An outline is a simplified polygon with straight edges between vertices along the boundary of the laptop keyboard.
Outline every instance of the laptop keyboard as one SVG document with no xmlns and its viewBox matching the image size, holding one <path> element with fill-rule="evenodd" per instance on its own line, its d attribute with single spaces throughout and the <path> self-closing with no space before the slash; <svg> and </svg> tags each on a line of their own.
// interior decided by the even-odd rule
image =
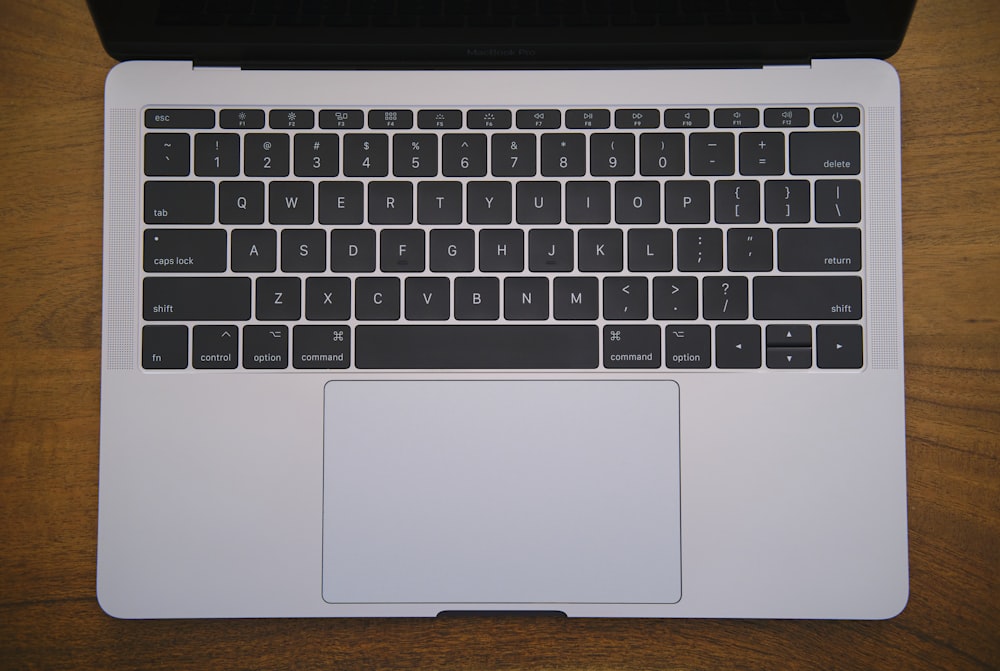
<svg viewBox="0 0 1000 671">
<path fill-rule="evenodd" d="M 142 211 L 142 365 L 144 369 L 328 370 L 333 369 L 708 369 L 717 370 L 862 369 L 863 337 L 861 113 L 858 107 L 790 107 L 446 109 L 144 109 Z"/>
</svg>

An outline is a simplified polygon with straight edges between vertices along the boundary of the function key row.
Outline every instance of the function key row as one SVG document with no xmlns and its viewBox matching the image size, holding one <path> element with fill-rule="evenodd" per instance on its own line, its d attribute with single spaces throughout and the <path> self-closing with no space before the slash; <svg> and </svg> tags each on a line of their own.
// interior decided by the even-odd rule
<svg viewBox="0 0 1000 671">
<path fill-rule="evenodd" d="M 821 107 L 813 110 L 803 107 L 769 107 L 762 111 L 757 108 L 672 108 L 662 112 L 655 108 L 594 109 L 571 109 L 564 112 L 558 109 L 476 109 L 465 112 L 455 109 L 429 109 L 416 111 L 405 109 L 373 109 L 366 112 L 360 109 L 323 109 L 317 113 L 311 109 L 271 109 L 266 113 L 261 109 L 222 109 L 218 115 L 218 126 L 225 129 L 263 129 L 266 125 L 273 129 L 346 129 L 375 129 L 407 129 L 448 130 L 466 128 L 479 130 L 516 128 L 523 129 L 607 129 L 613 126 L 618 129 L 687 128 L 754 128 L 763 126 L 773 128 L 801 128 L 810 126 L 810 115 L 816 128 L 858 127 L 862 118 L 858 107 Z M 216 128 L 216 112 L 211 109 L 147 109 L 144 115 L 146 128 L 207 129 Z"/>
</svg>

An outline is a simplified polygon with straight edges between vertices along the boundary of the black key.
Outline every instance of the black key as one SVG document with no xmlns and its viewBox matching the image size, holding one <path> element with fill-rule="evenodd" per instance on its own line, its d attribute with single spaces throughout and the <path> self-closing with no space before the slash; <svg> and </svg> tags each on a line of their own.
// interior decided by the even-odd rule
<svg viewBox="0 0 1000 671">
<path fill-rule="evenodd" d="M 288 367 L 288 327 L 281 325 L 248 325 L 243 328 L 244 343 L 243 350 L 243 368 L 248 369 L 283 369 Z"/>
<path fill-rule="evenodd" d="M 623 268 L 623 235 L 621 229 L 602 230 L 584 229 L 579 232 L 578 268 L 582 271 L 589 272 L 620 272 Z"/>
<path fill-rule="evenodd" d="M 511 127 L 512 116 L 510 110 L 468 110 L 466 117 L 466 123 L 468 128 L 473 129 L 506 129 Z"/>
<path fill-rule="evenodd" d="M 654 318 L 658 320 L 679 320 L 696 319 L 698 315 L 698 282 L 696 277 L 656 277 L 653 281 L 653 310 Z"/>
<path fill-rule="evenodd" d="M 660 191 L 659 182 L 649 181 L 617 181 L 615 187 L 615 221 L 620 224 L 656 224 L 661 222 Z"/>
<path fill-rule="evenodd" d="M 566 222 L 573 224 L 605 224 L 610 222 L 611 206 L 610 183 L 605 181 L 571 181 L 566 183 Z"/>
<path fill-rule="evenodd" d="M 789 172 L 794 175 L 856 175 L 860 173 L 860 134 L 855 131 L 837 131 L 835 132 L 793 132 L 789 134 Z"/>
<path fill-rule="evenodd" d="M 770 180 L 765 183 L 764 193 L 766 198 L 764 207 L 765 219 L 768 223 L 809 223 L 811 214 L 809 182 L 804 180 Z"/>
<path fill-rule="evenodd" d="M 816 345 L 817 367 L 827 369 L 860 369 L 863 365 L 863 334 L 861 325 L 818 325 L 816 331 Z"/>
<path fill-rule="evenodd" d="M 594 277 L 575 277 L 556 277 L 553 281 L 553 317 L 558 320 L 593 320 L 599 317 L 598 279 Z"/>
<path fill-rule="evenodd" d="M 361 181 L 322 181 L 319 186 L 319 220 L 321 224 L 350 225 L 362 224 L 364 216 L 364 187 Z"/>
<path fill-rule="evenodd" d="M 411 134 L 401 133 L 393 135 L 393 175 L 398 176 L 434 176 L 438 175 L 437 144 L 437 136 L 433 134 Z"/>
<path fill-rule="evenodd" d="M 411 277 L 406 279 L 404 303 L 406 320 L 445 320 L 449 318 L 451 303 L 449 279 L 444 277 Z"/>
<path fill-rule="evenodd" d="M 425 267 L 425 234 L 423 230 L 385 230 L 380 235 L 380 269 L 384 272 L 403 272 L 407 273 L 422 272 Z"/>
<path fill-rule="evenodd" d="M 360 134 L 350 133 L 343 136 L 343 175 L 350 177 L 384 177 L 388 175 L 388 136 L 384 134 Z"/>
<path fill-rule="evenodd" d="M 338 229 L 331 232 L 330 250 L 331 270 L 335 272 L 374 272 L 376 261 L 376 237 L 373 229 L 343 230 Z"/>
<path fill-rule="evenodd" d="M 227 181 L 219 183 L 219 219 L 221 224 L 234 224 L 253 225 L 262 224 L 264 220 L 264 182 Z"/>
<path fill-rule="evenodd" d="M 297 325 L 293 327 L 292 364 L 295 369 L 337 369 L 350 367 L 350 327 L 338 325 L 334 326 L 322 325 Z"/>
<path fill-rule="evenodd" d="M 735 174 L 735 139 L 733 133 L 692 133 L 689 137 L 690 159 L 690 174 L 700 176 L 723 176 Z"/>
<path fill-rule="evenodd" d="M 859 223 L 861 219 L 861 186 L 859 180 L 816 180 L 815 185 L 815 220 L 819 223 Z"/>
<path fill-rule="evenodd" d="M 470 272 L 474 270 L 475 260 L 475 237 L 473 231 L 465 229 L 458 230 L 433 230 L 430 235 L 430 269 L 434 272 Z"/>
<path fill-rule="evenodd" d="M 603 331 L 603 363 L 605 368 L 659 368 L 661 364 L 661 331 L 658 325 L 605 325 Z"/>
<path fill-rule="evenodd" d="M 808 347 L 767 347 L 766 352 L 766 363 L 768 368 L 775 369 L 809 369 L 812 365 L 812 349 Z"/>
<path fill-rule="evenodd" d="M 559 224 L 561 220 L 561 183 L 553 181 L 522 181 L 517 183 L 517 220 L 519 224 Z"/>
<path fill-rule="evenodd" d="M 149 224 L 212 224 L 215 220 L 215 194 L 214 183 L 209 181 L 187 182 L 176 181 L 166 182 L 149 181 L 144 184 L 144 221 Z"/>
<path fill-rule="evenodd" d="M 307 320 L 318 321 L 343 321 L 350 318 L 351 304 L 351 287 L 350 280 L 345 277 L 311 277 L 306 279 L 305 292 L 305 316 Z"/>
<path fill-rule="evenodd" d="M 596 176 L 630 176 L 635 174 L 635 136 L 631 134 L 615 133 L 595 133 L 590 136 L 590 174 Z"/>
<path fill-rule="evenodd" d="M 535 134 L 513 133 L 506 133 L 502 134 L 494 134 L 491 141 L 492 154 L 491 167 L 493 176 L 516 176 L 527 177 L 536 175 L 536 138 Z"/>
<path fill-rule="evenodd" d="M 385 225 L 407 225 L 413 223 L 413 182 L 393 181 L 395 182 L 373 181 L 368 183 L 368 220 L 370 224 Z"/>
<path fill-rule="evenodd" d="M 709 126 L 710 116 L 708 109 L 667 109 L 664 114 L 664 125 L 668 128 L 705 128 Z"/>
<path fill-rule="evenodd" d="M 239 354 L 239 329 L 235 326 L 196 325 L 192 330 L 192 362 L 195 369 L 234 369 L 238 366 Z"/>
<path fill-rule="evenodd" d="M 611 118 L 610 111 L 606 109 L 573 109 L 565 111 L 565 124 L 567 128 L 574 129 L 604 129 L 609 127 Z"/>
<path fill-rule="evenodd" d="M 809 112 L 808 108 L 767 108 L 764 112 L 764 125 L 768 127 L 807 127 L 809 124 Z"/>
<path fill-rule="evenodd" d="M 694 224 L 708 223 L 710 219 L 711 197 L 711 188 L 708 181 L 683 180 L 667 180 L 664 187 L 664 215 L 667 223 Z"/>
<path fill-rule="evenodd" d="M 461 110 L 419 110 L 417 116 L 417 124 L 420 129 L 461 129 L 463 122 L 463 116 Z"/>
<path fill-rule="evenodd" d="M 759 126 L 759 110 L 752 108 L 724 108 L 722 109 L 716 109 L 714 113 L 714 125 L 719 128 L 751 128 Z"/>
<path fill-rule="evenodd" d="M 717 180 L 715 184 L 715 222 L 722 224 L 754 224 L 760 222 L 760 190 L 759 183 L 755 181 L 729 181 Z"/>
<path fill-rule="evenodd" d="M 814 122 L 817 127 L 856 127 L 860 125 L 860 110 L 856 107 L 821 107 L 814 110 Z"/>
<path fill-rule="evenodd" d="M 145 124 L 147 128 L 172 128 L 207 129 L 215 127 L 215 111 L 210 109 L 179 109 L 163 108 L 161 109 L 147 109 L 144 113 Z"/>
<path fill-rule="evenodd" d="M 773 269 L 773 238 L 771 229 L 758 229 L 750 228 L 744 229 L 730 228 L 727 233 L 727 262 L 729 270 L 735 272 L 765 272 Z"/>
<path fill-rule="evenodd" d="M 400 284 L 398 278 L 392 277 L 361 277 L 356 280 L 355 287 L 355 317 L 360 320 L 398 320 L 400 316 Z"/>
<path fill-rule="evenodd" d="M 272 272 L 276 270 L 277 238 L 274 229 L 261 229 L 251 230 L 239 229 L 233 231 L 231 239 L 231 267 L 234 272 Z"/>
<path fill-rule="evenodd" d="M 185 272 L 192 273 L 215 272 L 225 272 L 227 265 L 227 243 L 225 230 L 146 229 L 143 238 L 143 267 L 146 272 Z"/>
<path fill-rule="evenodd" d="M 605 277 L 603 283 L 603 315 L 606 320 L 627 320 L 646 319 L 648 315 L 648 282 L 645 277 L 637 276 L 635 277 Z"/>
<path fill-rule="evenodd" d="M 487 169 L 487 153 L 486 134 L 470 133 L 459 134 L 451 133 L 442 136 L 442 174 L 451 177 L 481 177 L 486 175 Z"/>
<path fill-rule="evenodd" d="M 739 151 L 740 175 L 782 175 L 785 171 L 785 149 L 784 134 L 779 132 L 749 132 L 740 134 Z"/>
<path fill-rule="evenodd" d="M 467 185 L 467 219 L 469 224 L 510 224 L 512 220 L 512 188 L 510 182 L 485 182 L 470 181 Z"/>
<path fill-rule="evenodd" d="M 504 317 L 509 320 L 543 320 L 549 318 L 549 294 L 548 279 L 543 277 L 509 277 L 504 280 Z"/>
<path fill-rule="evenodd" d="M 498 278 L 482 277 L 458 277 L 455 282 L 455 303 L 454 308 L 455 318 L 459 320 L 497 320 L 499 316 L 499 282 Z"/>
<path fill-rule="evenodd" d="M 244 136 L 244 174 L 248 176 L 273 177 L 284 177 L 289 175 L 289 139 L 287 134 L 275 133 L 251 133 Z"/>
<path fill-rule="evenodd" d="M 717 368 L 755 369 L 761 367 L 761 331 L 759 325 L 721 325 L 716 328 L 715 355 Z"/>
<path fill-rule="evenodd" d="M 319 127 L 325 129 L 359 129 L 363 128 L 364 122 L 364 113 L 358 109 L 326 109 L 320 111 L 319 118 Z"/>
<path fill-rule="evenodd" d="M 181 325 L 161 325 L 151 326 L 147 325 L 142 328 L 142 368 L 147 369 L 182 369 L 188 366 L 188 327 Z"/>
<path fill-rule="evenodd" d="M 812 335 L 810 326 L 803 324 L 771 324 L 766 327 L 766 345 L 769 347 L 812 347 Z"/>
<path fill-rule="evenodd" d="M 518 128 L 525 129 L 555 129 L 560 127 L 561 123 L 561 115 L 559 110 L 555 109 L 521 109 L 516 112 L 516 124 Z"/>
<path fill-rule="evenodd" d="M 265 321 L 278 320 L 291 321 L 298 320 L 301 315 L 301 281 L 296 277 L 259 277 L 256 282 L 255 316 L 259 320 Z"/>
<path fill-rule="evenodd" d="M 657 109 L 619 109 L 615 111 L 615 126 L 620 129 L 633 128 L 639 129 L 658 128 L 660 124 L 660 115 Z"/>
<path fill-rule="evenodd" d="M 668 368 L 709 368 L 711 364 L 711 328 L 706 325 L 668 325 L 664 332 L 665 344 L 666 364 Z"/>
<path fill-rule="evenodd" d="M 324 272 L 327 266 L 326 253 L 326 232 L 321 230 L 282 230 L 281 235 L 281 267 L 283 272 Z"/>
<path fill-rule="evenodd" d="M 268 116 L 269 126 L 274 129 L 310 129 L 314 127 L 315 123 L 315 116 L 313 111 L 308 109 L 274 109 L 269 112 Z"/>
<path fill-rule="evenodd" d="M 677 236 L 677 268 L 682 271 L 689 272 L 714 272 L 722 270 L 723 264 L 723 254 L 722 231 L 716 227 L 709 229 L 679 229 Z"/>
<path fill-rule="evenodd" d="M 237 133 L 198 133 L 195 137 L 195 174 L 201 176 L 238 176 L 240 172 L 240 139 Z"/>
<path fill-rule="evenodd" d="M 190 174 L 190 136 L 185 133 L 147 133 L 144 137 L 144 173 L 148 176 L 186 176 Z"/>
<path fill-rule="evenodd" d="M 573 231 L 564 229 L 532 229 L 528 235 L 528 269 L 533 272 L 565 272 L 572 271 L 574 266 L 574 254 Z"/>
<path fill-rule="evenodd" d="M 861 230 L 856 228 L 783 228 L 778 231 L 778 269 L 782 271 L 799 272 L 849 271 L 861 270 Z"/>
<path fill-rule="evenodd" d="M 673 267 L 673 232 L 668 229 L 655 228 L 657 229 L 631 229 L 628 234 L 628 267 L 631 272 L 670 272 Z"/>
<path fill-rule="evenodd" d="M 596 325 L 394 325 L 390 326 L 364 325 L 357 327 L 355 334 L 356 364 L 358 368 L 441 369 L 595 369 L 599 363 L 599 334 Z"/>
<path fill-rule="evenodd" d="M 683 175 L 685 171 L 685 142 L 683 133 L 643 133 L 640 137 L 640 153 L 639 164 L 640 174 L 644 176 L 676 176 Z"/>
<path fill-rule="evenodd" d="M 455 181 L 425 181 L 418 183 L 417 192 L 417 221 L 421 224 L 460 224 L 463 219 L 463 186 L 461 182 Z"/>
<path fill-rule="evenodd" d="M 861 278 L 854 276 L 758 276 L 753 279 L 753 311 L 755 319 L 770 320 L 856 320 L 862 318 L 862 293 Z"/>
<path fill-rule="evenodd" d="M 332 133 L 302 133 L 295 135 L 294 146 L 294 171 L 296 176 L 321 177 L 336 177 L 339 173 L 339 136 Z"/>
<path fill-rule="evenodd" d="M 369 128 L 376 129 L 408 129 L 413 127 L 413 112 L 410 110 L 397 110 L 370 110 L 368 113 L 368 122 Z"/>
<path fill-rule="evenodd" d="M 479 246 L 479 270 L 486 272 L 521 272 L 524 268 L 524 240 L 523 231 L 516 229 L 512 230 L 483 230 L 480 235 Z"/>
<path fill-rule="evenodd" d="M 265 115 L 263 110 L 259 109 L 225 109 L 220 111 L 219 116 L 219 124 L 221 128 L 228 129 L 263 129 L 265 122 Z"/>
<path fill-rule="evenodd" d="M 749 310 L 748 287 L 747 278 L 742 276 L 708 276 L 703 279 L 703 315 L 704 319 L 723 320 L 741 320 L 747 318 Z"/>
<path fill-rule="evenodd" d="M 581 133 L 547 133 L 542 135 L 541 142 L 541 171 L 543 176 L 565 177 L 582 176 L 586 173 L 586 136 Z"/>
<path fill-rule="evenodd" d="M 305 225 L 314 223 L 314 188 L 312 182 L 294 182 L 272 181 L 269 186 L 269 222 L 278 225 Z"/>
<path fill-rule="evenodd" d="M 250 319 L 251 295 L 250 279 L 243 277 L 146 277 L 143 281 L 143 319 L 150 321 L 241 321 Z"/>
</svg>

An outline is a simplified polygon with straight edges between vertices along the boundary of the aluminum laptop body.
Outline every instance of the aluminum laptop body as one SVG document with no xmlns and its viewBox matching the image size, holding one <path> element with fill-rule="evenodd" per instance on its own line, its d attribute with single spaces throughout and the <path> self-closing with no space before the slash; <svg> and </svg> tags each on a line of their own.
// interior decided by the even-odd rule
<svg viewBox="0 0 1000 671">
<path fill-rule="evenodd" d="M 895 71 L 881 59 L 897 48 L 913 5 L 834 3 L 839 12 L 789 26 L 742 15 L 727 3 L 638 4 L 598 25 L 573 14 L 488 15 L 493 24 L 439 12 L 435 18 L 340 14 L 339 3 L 302 3 L 294 21 L 238 14 L 238 3 L 133 8 L 90 2 L 105 45 L 119 59 L 106 84 L 102 405 L 97 592 L 104 611 L 121 618 L 424 616 L 469 612 L 532 612 L 591 617 L 891 618 L 908 599 L 900 179 L 900 93 Z M 505 174 L 513 145 L 531 140 L 532 176 Z M 365 142 L 386 142 L 384 173 L 362 174 Z M 359 245 L 339 237 L 374 241 L 372 269 L 348 269 Z M 507 240 L 523 241 L 521 268 L 507 267 Z M 496 317 L 484 310 L 479 287 L 497 287 Z M 462 203 L 453 222 L 441 212 L 454 192 Z M 620 268 L 599 266 L 616 239 Z M 496 183 L 507 210 L 492 221 Z M 774 19 L 790 17 L 782 3 L 765 3 Z M 274 176 L 261 172 L 273 159 L 288 165 Z M 734 25 L 716 14 L 718 5 L 739 17 Z M 618 142 L 633 148 L 625 168 Z M 468 269 L 456 265 L 467 241 Z M 482 158 L 480 175 L 462 173 Z"/>
</svg>

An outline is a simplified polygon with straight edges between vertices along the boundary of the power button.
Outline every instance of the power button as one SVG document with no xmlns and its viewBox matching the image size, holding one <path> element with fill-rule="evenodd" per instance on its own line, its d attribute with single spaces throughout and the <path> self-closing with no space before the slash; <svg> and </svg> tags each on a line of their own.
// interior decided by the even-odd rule
<svg viewBox="0 0 1000 671">
<path fill-rule="evenodd" d="M 856 127 L 860 125 L 860 110 L 856 107 L 824 107 L 814 109 L 814 124 L 818 127 Z"/>
</svg>

